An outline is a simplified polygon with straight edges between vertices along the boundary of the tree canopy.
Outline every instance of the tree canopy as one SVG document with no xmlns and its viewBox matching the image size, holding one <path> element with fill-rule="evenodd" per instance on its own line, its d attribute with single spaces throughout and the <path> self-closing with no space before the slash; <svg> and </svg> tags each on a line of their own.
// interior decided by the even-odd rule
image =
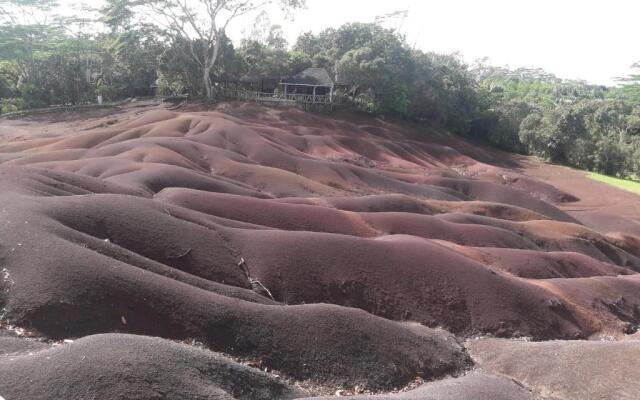
<svg viewBox="0 0 640 400">
<path fill-rule="evenodd" d="M 481 63 L 473 69 L 478 83 L 477 91 L 480 108 L 471 130 L 471 135 L 511 151 L 536 154 L 552 161 L 607 174 L 625 177 L 638 177 L 640 173 L 640 106 L 633 98 L 636 83 L 631 75 L 626 81 L 627 85 L 611 88 L 558 78 L 539 69 L 523 69 L 511 70 L 493 67 Z"/>
</svg>

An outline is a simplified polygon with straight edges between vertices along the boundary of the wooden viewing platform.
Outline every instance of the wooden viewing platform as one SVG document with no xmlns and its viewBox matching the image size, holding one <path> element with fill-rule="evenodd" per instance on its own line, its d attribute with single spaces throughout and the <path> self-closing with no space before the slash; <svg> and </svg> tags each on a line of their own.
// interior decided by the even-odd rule
<svg viewBox="0 0 640 400">
<path fill-rule="evenodd" d="M 336 107 L 344 106 L 349 104 L 348 98 L 344 96 L 339 96 L 331 94 L 329 95 L 289 93 L 271 93 L 241 89 L 223 88 L 222 93 L 225 98 L 233 100 L 246 101 L 253 101 L 265 104 L 280 106 L 294 106 L 299 107 L 308 111 L 316 111 L 325 112 L 333 110 Z"/>
<path fill-rule="evenodd" d="M 351 100 L 346 94 L 351 85 L 336 82 L 324 68 L 309 68 L 289 78 L 277 78 L 260 75 L 247 75 L 239 79 L 226 79 L 218 81 L 218 88 L 223 96 L 228 99 L 244 101 L 253 101 L 272 105 L 295 106 L 308 111 L 318 111 L 325 112 L 332 111 L 334 108 L 351 104 Z"/>
</svg>

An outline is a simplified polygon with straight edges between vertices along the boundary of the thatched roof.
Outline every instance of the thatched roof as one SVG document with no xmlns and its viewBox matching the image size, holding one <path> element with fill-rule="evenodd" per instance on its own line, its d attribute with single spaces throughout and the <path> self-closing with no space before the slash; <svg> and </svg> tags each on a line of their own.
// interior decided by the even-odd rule
<svg viewBox="0 0 640 400">
<path fill-rule="evenodd" d="M 325 68 L 309 68 L 292 77 L 284 80 L 285 83 L 296 84 L 313 85 L 330 87 L 334 84 L 333 80 Z"/>
</svg>

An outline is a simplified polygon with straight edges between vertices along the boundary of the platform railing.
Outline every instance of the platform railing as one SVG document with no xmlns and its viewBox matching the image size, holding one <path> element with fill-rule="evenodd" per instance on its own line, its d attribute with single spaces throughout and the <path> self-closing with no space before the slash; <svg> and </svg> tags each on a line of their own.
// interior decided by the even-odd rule
<svg viewBox="0 0 640 400">
<path fill-rule="evenodd" d="M 290 93 L 286 94 L 282 93 L 272 93 L 256 91 L 252 91 L 243 89 L 222 88 L 222 95 L 226 98 L 243 101 L 250 101 L 274 103 L 286 103 L 330 105 L 342 105 L 346 103 L 346 98 L 339 95 L 322 95 L 304 94 Z"/>
</svg>

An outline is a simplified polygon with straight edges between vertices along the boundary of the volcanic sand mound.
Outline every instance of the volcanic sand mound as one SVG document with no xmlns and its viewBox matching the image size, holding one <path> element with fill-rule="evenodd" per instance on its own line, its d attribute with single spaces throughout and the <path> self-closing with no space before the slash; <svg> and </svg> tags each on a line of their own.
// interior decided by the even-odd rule
<svg viewBox="0 0 640 400">
<path fill-rule="evenodd" d="M 605 341 L 558 341 L 539 343 L 493 339 L 470 340 L 467 344 L 480 369 L 487 372 L 503 375 L 517 380 L 533 390 L 536 395 L 545 400 L 616 399 L 627 400 L 640 398 L 640 386 L 637 382 L 640 378 L 640 343 L 636 341 L 613 342 Z"/>
<path fill-rule="evenodd" d="M 597 260 L 579 253 L 569 252 L 546 252 L 504 248 L 475 248 L 475 256 L 482 262 L 516 276 L 533 279 L 572 278 L 599 276 L 612 276 L 634 274 L 633 270 Z"/>
<path fill-rule="evenodd" d="M 537 286 L 510 276 L 497 273 L 435 242 L 408 236 L 388 236 L 381 240 L 371 240 L 322 234 L 260 231 L 238 231 L 242 238 L 235 241 L 242 245 L 241 250 L 256 276 L 269 288 L 277 299 L 289 303 L 325 301 L 363 309 L 386 318 L 415 320 L 430 326 L 441 324 L 452 331 L 460 333 L 487 332 L 503 335 L 528 335 L 542 338 L 563 336 L 574 337 L 581 334 L 579 323 L 563 312 L 558 313 L 547 305 L 557 297 Z M 527 317 L 520 316 L 526 311 Z"/>
<path fill-rule="evenodd" d="M 272 376 L 211 352 L 161 339 L 132 335 L 107 334 L 86 337 L 72 343 L 19 355 L 12 354 L 0 356 L 0 393 L 8 399 L 77 399 L 81 398 L 142 399 L 178 398 L 184 399 L 290 399 L 301 396 L 301 392 L 288 386 Z"/>
<path fill-rule="evenodd" d="M 476 373 L 471 373 L 463 377 L 445 379 L 435 382 L 426 384 L 417 389 L 392 395 L 367 395 L 351 396 L 350 399 L 357 400 L 466 400 L 470 399 L 477 400 L 534 400 L 535 398 L 528 390 L 512 380 L 501 376 Z M 313 400 L 326 400 L 332 397 L 318 397 Z"/>
<path fill-rule="evenodd" d="M 148 199 L 112 195 L 37 197 L 21 196 L 0 240 L 13 247 L 3 247 L 3 264 L 8 272 L 5 280 L 4 305 L 7 318 L 17 324 L 34 329 L 52 338 L 72 337 L 95 333 L 119 331 L 184 339 L 198 337 L 213 349 L 244 357 L 257 357 L 267 366 L 278 369 L 300 379 L 313 378 L 324 383 L 358 382 L 369 387 L 385 388 L 403 384 L 417 376 L 434 377 L 466 368 L 467 360 L 460 347 L 449 334 L 419 326 L 403 324 L 375 317 L 358 310 L 326 305 L 283 306 L 254 293 L 249 282 L 238 267 L 239 254 L 232 243 L 220 234 L 222 227 L 203 219 L 196 224 L 194 213 L 183 209 L 168 209 Z"/>
<path fill-rule="evenodd" d="M 19 337 L 9 332 L 0 331 L 0 357 L 8 355 L 17 355 L 25 353 L 28 353 L 46 348 L 47 345 L 38 341 L 32 340 L 27 340 Z"/>
<path fill-rule="evenodd" d="M 364 237 L 373 237 L 388 234 L 408 234 L 421 237 L 453 241 L 465 245 L 484 246 L 499 245 L 518 248 L 536 248 L 534 244 L 523 239 L 519 236 L 499 228 L 480 226 L 458 225 L 427 216 L 410 213 L 361 213 L 347 212 L 331 208 L 300 204 L 283 203 L 275 201 L 264 201 L 254 198 L 178 189 L 169 189 L 158 194 L 155 199 L 165 199 L 171 203 L 219 217 L 256 224 L 283 230 L 335 233 Z"/>
<path fill-rule="evenodd" d="M 592 333 L 562 307 L 559 311 L 548 305 L 563 302 L 540 286 L 494 271 L 435 242 L 412 236 L 383 236 L 380 240 L 337 235 L 234 226 L 185 209 L 167 206 L 147 199 L 117 195 L 100 194 L 91 196 L 22 197 L 11 231 L 5 232 L 5 243 L 17 243 L 6 262 L 12 280 L 7 307 L 9 317 L 23 322 L 51 336 L 60 337 L 108 331 L 119 328 L 121 315 L 140 313 L 128 325 L 137 332 L 171 337 L 187 333 L 164 308 L 190 307 L 186 294 L 156 301 L 158 291 L 179 291 L 177 284 L 186 284 L 224 296 L 216 301 L 224 302 L 229 297 L 260 303 L 237 264 L 241 258 L 245 259 L 255 277 L 270 289 L 276 301 L 288 304 L 324 302 L 360 308 L 379 316 L 396 320 L 414 320 L 430 326 L 442 325 L 458 333 L 490 332 L 502 335 L 528 335 L 542 338 L 583 336 Z M 198 308 L 180 313 L 187 319 L 203 319 L 202 312 Z M 52 321 L 53 313 L 65 310 L 81 310 Z M 91 311 L 95 307 L 111 318 L 91 319 Z M 164 329 L 150 331 L 156 318 Z M 43 250 L 34 254 L 33 247 Z M 194 300 L 201 297 L 196 290 Z M 491 238 L 485 232 L 480 237 Z"/>
<path fill-rule="evenodd" d="M 572 209 L 591 201 L 587 190 L 573 195 L 568 186 L 561 190 L 511 169 L 527 162 L 453 137 L 417 131 L 412 127 L 357 116 L 327 117 L 288 109 L 276 110 L 252 105 L 226 104 L 211 112 L 158 110 L 119 116 L 119 124 L 87 123 L 96 127 L 55 137 L 15 140 L 0 144 L 0 325 L 16 326 L 53 340 L 116 332 L 197 340 L 213 350 L 256 361 L 293 379 L 314 381 L 322 385 L 390 389 L 409 384 L 418 376 L 429 380 L 464 372 L 471 363 L 456 338 L 439 327 L 463 336 L 489 333 L 507 337 L 529 336 L 539 340 L 633 333 L 640 325 L 640 240 L 635 231 L 620 223 L 615 231 L 579 223 L 586 214 Z M 473 375 L 455 380 L 438 382 L 406 396 L 444 395 L 452 384 L 452 395 L 485 388 L 516 398 L 528 395 L 491 376 Z M 236 395 L 216 377 L 211 387 Z M 22 344 L 0 337 L 6 352 Z"/>
</svg>

